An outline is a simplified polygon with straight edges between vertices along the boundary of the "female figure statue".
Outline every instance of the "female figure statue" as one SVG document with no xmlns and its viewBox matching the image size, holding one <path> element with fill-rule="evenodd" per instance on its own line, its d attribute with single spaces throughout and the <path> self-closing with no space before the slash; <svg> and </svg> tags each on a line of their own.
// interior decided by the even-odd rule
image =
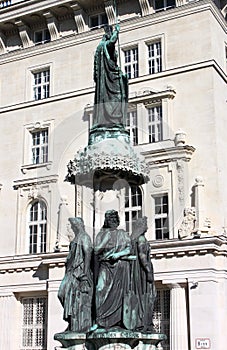
<svg viewBox="0 0 227 350">
<path fill-rule="evenodd" d="M 128 291 L 130 274 L 128 257 L 131 251 L 130 238 L 127 232 L 121 229 L 117 229 L 120 223 L 118 212 L 114 210 L 108 210 L 105 214 L 105 221 L 103 226 L 96 239 L 94 250 L 99 262 L 98 275 L 96 289 L 96 320 L 97 326 L 107 329 L 116 326 L 123 327 L 123 307 L 124 297 Z"/>
<path fill-rule="evenodd" d="M 115 50 L 115 44 L 117 41 L 120 28 L 117 23 L 113 32 L 112 26 L 107 25 L 104 27 L 105 33 L 96 50 L 94 62 L 94 80 L 96 84 L 95 91 L 95 95 L 93 119 L 93 127 L 102 126 L 115 126 L 117 125 L 121 127 L 124 123 L 124 118 L 127 112 L 128 90 L 128 85 L 127 76 L 124 75 L 117 64 L 117 54 Z"/>
<path fill-rule="evenodd" d="M 73 218 L 68 218 L 75 236 L 71 242 L 69 248 L 69 253 L 66 260 L 66 269 L 64 277 L 59 288 L 58 297 L 64 309 L 63 319 L 69 323 L 67 331 L 83 332 L 87 332 L 90 328 L 92 324 L 91 315 L 91 306 L 93 290 L 93 279 L 90 265 L 92 252 L 92 245 L 90 237 L 85 231 L 84 223 L 81 217 L 77 217 Z"/>
<path fill-rule="evenodd" d="M 153 270 L 153 266 L 150 257 L 150 246 L 145 236 L 147 229 L 147 218 L 145 215 L 143 218 L 139 218 L 135 223 L 132 235 L 131 234 L 132 244 L 132 252 L 137 256 L 136 260 L 132 262 L 133 276 L 132 286 L 134 292 L 137 296 L 138 304 L 138 312 L 136 329 L 140 330 L 144 332 L 148 332 L 152 331 L 153 324 L 152 320 L 154 304 L 156 296 L 156 292 L 154 282 Z"/>
</svg>

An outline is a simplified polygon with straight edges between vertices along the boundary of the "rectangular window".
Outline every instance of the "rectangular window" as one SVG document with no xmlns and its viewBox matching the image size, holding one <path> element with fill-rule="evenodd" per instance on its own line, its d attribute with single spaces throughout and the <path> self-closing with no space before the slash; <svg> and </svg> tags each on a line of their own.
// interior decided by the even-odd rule
<svg viewBox="0 0 227 350">
<path fill-rule="evenodd" d="M 48 69 L 42 71 L 36 72 L 33 73 L 33 96 L 34 100 L 39 100 L 47 98 L 50 96 L 50 70 Z"/>
<path fill-rule="evenodd" d="M 138 218 L 142 217 L 142 193 L 140 187 L 136 186 L 127 186 L 125 190 L 125 215 L 126 231 L 130 233 L 132 233 L 132 228 L 134 223 Z"/>
<path fill-rule="evenodd" d="M 22 325 L 22 339 L 21 350 L 45 350 L 47 346 L 47 297 L 30 297 L 28 298 L 23 298 L 22 301 L 23 312 Z"/>
<path fill-rule="evenodd" d="M 155 217 L 154 215 L 155 223 L 155 235 L 156 239 L 169 239 L 169 214 L 168 195 L 166 194 L 164 195 L 154 197 L 155 211 Z"/>
<path fill-rule="evenodd" d="M 94 29 L 99 28 L 105 25 L 106 24 L 108 24 L 108 19 L 106 13 L 103 13 L 93 16 L 90 17 L 90 25 L 91 29 Z"/>
<path fill-rule="evenodd" d="M 130 135 L 130 139 L 133 145 L 137 145 L 138 143 L 138 134 L 137 117 L 137 111 L 135 110 L 127 113 L 125 126 L 126 130 L 128 130 Z"/>
<path fill-rule="evenodd" d="M 157 295 L 155 304 L 154 309 L 153 320 L 154 326 L 154 330 L 159 333 L 166 334 L 168 339 L 161 343 L 163 350 L 169 350 L 170 348 L 170 336 L 169 338 L 170 330 L 170 290 L 157 290 Z"/>
<path fill-rule="evenodd" d="M 35 45 L 43 44 L 49 42 L 50 42 L 50 34 L 48 29 L 41 29 L 43 30 L 35 31 L 34 34 L 34 41 Z"/>
<path fill-rule="evenodd" d="M 174 0 L 155 0 L 155 10 L 156 12 L 161 11 L 168 10 L 168 9 L 176 7 L 176 1 Z"/>
<path fill-rule="evenodd" d="M 31 133 L 32 143 L 31 149 L 32 159 L 32 164 L 37 164 L 44 163 L 48 162 L 48 129 L 42 129 L 44 130 L 35 131 Z"/>
<path fill-rule="evenodd" d="M 40 201 L 36 201 L 31 205 L 30 209 L 28 226 L 29 230 L 29 252 L 30 254 L 41 253 L 45 253 L 46 251 L 47 228 L 47 208 L 44 202 Z"/>
<path fill-rule="evenodd" d="M 160 105 L 158 106 L 151 107 L 147 109 L 148 117 L 148 125 L 149 143 L 151 143 L 161 141 L 163 140 L 163 129 L 162 106 Z"/>
<path fill-rule="evenodd" d="M 162 71 L 162 56 L 161 41 L 157 41 L 150 44 L 148 44 L 148 58 L 149 74 L 154 74 Z"/>
<path fill-rule="evenodd" d="M 138 77 L 139 73 L 138 68 L 138 48 L 136 47 L 128 50 L 126 50 L 124 52 L 124 66 L 125 72 L 127 75 L 129 79 Z"/>
</svg>

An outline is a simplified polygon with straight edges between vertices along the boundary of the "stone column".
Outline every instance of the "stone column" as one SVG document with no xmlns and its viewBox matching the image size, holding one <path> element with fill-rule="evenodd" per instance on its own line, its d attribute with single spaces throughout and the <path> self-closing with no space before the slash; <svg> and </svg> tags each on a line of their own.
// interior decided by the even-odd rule
<svg viewBox="0 0 227 350">
<path fill-rule="evenodd" d="M 178 283 L 170 285 L 171 290 L 170 303 L 170 350 L 188 350 L 188 335 L 187 316 L 186 299 L 185 288 L 181 287 Z"/>
<path fill-rule="evenodd" d="M 21 339 L 18 339 L 18 335 L 16 330 L 18 327 L 21 329 L 20 325 L 23 323 L 19 322 L 18 323 L 17 307 L 16 300 L 13 294 L 14 293 L 4 293 L 3 295 L 1 291 L 0 294 L 0 337 L 1 349 L 13 349 L 19 346 L 17 343 Z"/>
<path fill-rule="evenodd" d="M 59 343 L 54 340 L 53 338 L 55 333 L 66 329 L 67 325 L 67 324 L 63 319 L 63 309 L 57 296 L 58 291 L 60 284 L 60 279 L 59 281 L 55 280 L 56 281 L 49 281 L 48 284 L 48 318 L 47 316 L 48 322 L 47 347 L 49 349 L 55 349 L 55 346 L 59 346 Z"/>
</svg>

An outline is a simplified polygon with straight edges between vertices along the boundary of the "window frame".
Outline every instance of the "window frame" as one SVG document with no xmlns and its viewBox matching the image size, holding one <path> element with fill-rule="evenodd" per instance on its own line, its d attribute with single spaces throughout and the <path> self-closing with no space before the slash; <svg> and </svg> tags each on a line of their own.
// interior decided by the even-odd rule
<svg viewBox="0 0 227 350">
<path fill-rule="evenodd" d="M 146 42 L 147 50 L 147 58 L 148 70 L 148 74 L 151 75 L 155 74 L 160 73 L 164 70 L 163 67 L 163 47 L 162 38 L 159 37 L 149 42 Z M 150 51 L 151 53 L 152 51 L 150 47 L 153 45 L 154 47 L 154 55 L 150 55 Z M 154 61 L 154 72 L 153 69 L 153 65 L 152 64 Z M 157 48 L 157 44 L 159 44 L 159 48 Z M 157 51 L 160 50 L 160 52 Z"/>
<path fill-rule="evenodd" d="M 93 30 L 101 28 L 108 24 L 108 17 L 106 13 L 104 12 L 96 14 L 94 14 L 89 16 L 89 26 L 90 30 Z M 95 26 L 92 25 L 92 19 L 95 19 L 93 18 L 97 18 L 97 20 L 98 24 Z M 102 21 L 103 17 L 105 17 L 106 21 L 105 23 L 103 22 Z"/>
<path fill-rule="evenodd" d="M 50 74 L 50 69 L 51 68 L 47 67 L 46 68 L 38 70 L 32 72 L 33 76 L 32 90 L 33 92 L 33 99 L 34 101 L 38 101 L 46 99 L 50 97 L 50 81 L 51 83 Z"/>
<path fill-rule="evenodd" d="M 48 163 L 48 148 L 49 135 L 48 128 L 41 128 L 41 129 L 30 131 L 31 137 L 31 162 L 33 165 L 38 164 Z M 36 135 L 38 137 L 33 137 Z M 45 135 L 42 134 L 45 133 Z M 37 141 L 40 140 L 39 142 Z M 37 160 L 38 157 L 38 162 Z"/>
<path fill-rule="evenodd" d="M 175 1 L 175 5 L 172 5 L 168 6 L 168 4 L 167 4 L 169 0 L 160 0 L 163 1 L 163 7 L 161 7 L 157 9 L 156 8 L 156 0 L 153 0 L 153 5 L 155 12 L 159 12 L 168 10 L 172 8 L 175 8 L 177 6 L 176 1 L 176 0 Z"/>
<path fill-rule="evenodd" d="M 36 198 L 28 205 L 27 212 L 27 234 L 26 247 L 26 251 L 28 251 L 28 254 L 39 254 L 46 253 L 47 251 L 47 241 L 48 229 L 47 225 L 48 219 L 48 209 L 47 204 L 43 198 Z M 35 206 L 33 205 L 38 204 L 37 216 L 37 220 L 31 220 L 31 216 L 32 214 L 31 209 Z M 45 219 L 42 218 L 42 205 L 45 209 Z M 34 237 L 37 236 L 36 239 L 36 249 L 31 248 L 34 246 Z M 36 232 L 35 231 L 31 232 L 31 228 L 35 228 L 36 226 Z M 42 230 L 43 225 L 45 228 L 44 233 Z M 44 236 L 44 240 L 42 240 L 43 235 Z M 33 211 L 33 215 L 35 215 L 34 213 Z M 33 234 L 36 233 L 36 235 Z M 32 237 L 32 242 L 31 240 Z"/>
<path fill-rule="evenodd" d="M 146 131 L 148 135 L 148 143 L 151 144 L 156 142 L 160 142 L 164 140 L 163 133 L 163 108 L 162 103 L 154 103 L 156 104 L 147 105 L 146 108 L 146 114 L 147 112 L 146 119 L 146 125 L 147 129 Z M 150 113 L 150 111 L 154 111 L 154 113 Z M 160 120 L 156 119 L 160 118 Z M 155 118 L 154 119 L 154 120 L 151 119 Z"/>
<path fill-rule="evenodd" d="M 35 45 L 41 45 L 47 43 L 51 41 L 51 38 L 50 33 L 48 28 L 41 28 L 43 29 L 36 30 L 34 31 L 33 36 L 33 41 Z M 41 33 L 41 37 L 42 37 L 41 41 L 37 41 L 36 39 L 36 35 L 39 33 Z M 45 34 L 49 33 L 48 34 L 48 35 Z"/>
<path fill-rule="evenodd" d="M 46 350 L 47 348 L 47 338 L 48 304 L 48 299 L 46 295 L 45 294 L 42 294 L 38 295 L 25 295 L 20 297 L 21 307 L 21 330 L 20 349 L 23 350 L 31 350 L 35 348 L 36 348 L 34 341 L 38 332 L 34 332 L 34 333 L 31 331 L 36 331 L 42 330 L 44 335 L 43 339 L 42 340 L 43 345 L 37 347 L 40 350 Z M 25 301 L 29 301 L 30 300 L 36 301 L 43 300 L 44 304 L 44 317 L 42 318 L 43 322 L 40 323 L 25 324 L 24 319 L 27 315 L 27 318 L 31 315 L 26 314 L 25 305 Z M 32 307 L 35 305 L 38 305 L 33 302 L 29 304 L 33 306 L 29 308 L 32 310 L 32 316 L 31 318 L 33 322 L 35 318 L 41 317 L 38 313 L 38 307 Z M 30 330 L 30 336 L 29 334 L 30 338 L 32 333 L 32 344 L 26 345 L 25 346 L 23 342 L 24 340 L 24 330 L 26 334 L 26 330 Z M 29 320 L 27 319 L 28 323 L 29 323 Z"/>
<path fill-rule="evenodd" d="M 170 197 L 168 192 L 166 190 L 165 192 L 159 193 L 152 195 L 153 201 L 153 206 L 154 210 L 153 214 L 154 226 L 154 239 L 157 240 L 169 240 L 170 238 L 170 204 L 169 206 L 170 201 Z M 164 211 L 159 214 L 156 214 L 155 212 L 156 206 L 155 199 L 160 198 L 164 198 L 162 197 L 167 197 L 167 213 L 164 212 Z M 168 232 L 167 230 L 168 237 L 164 237 L 163 226 L 162 226 L 159 228 L 158 229 L 162 231 L 161 238 L 158 238 L 157 235 L 157 220 L 167 220 L 167 226 Z"/>
<path fill-rule="evenodd" d="M 156 303 L 155 301 L 153 316 L 154 330 L 159 333 L 166 334 L 167 336 L 167 340 L 161 342 L 163 350 L 170 350 L 170 311 L 171 293 L 170 289 L 166 289 L 162 288 L 161 289 L 157 289 L 157 294 Z M 168 303 L 168 310 L 165 309 L 165 294 L 167 295 Z"/>
<path fill-rule="evenodd" d="M 128 79 L 134 79 L 139 77 L 139 49 L 138 45 L 134 45 L 131 47 L 126 47 L 122 49 L 123 53 L 123 65 L 125 73 L 126 74 L 127 74 Z M 127 52 L 131 54 L 129 55 L 130 59 L 129 62 L 126 62 L 126 54 Z M 133 50 L 135 50 L 137 51 L 136 56 L 137 56 L 135 60 Z M 130 70 L 130 75 L 129 73 Z"/>
<path fill-rule="evenodd" d="M 138 144 L 138 117 L 137 108 L 130 108 L 129 106 L 128 111 L 126 117 L 125 124 L 125 128 L 129 133 L 130 140 L 133 146 L 139 145 Z"/>
<path fill-rule="evenodd" d="M 125 189 L 124 193 L 124 197 L 125 223 L 126 231 L 130 233 L 132 233 L 133 224 L 134 222 L 137 218 L 141 218 L 143 215 L 143 193 L 141 187 L 132 185 L 133 186 L 128 185 Z M 141 202 L 141 206 L 137 203 L 137 205 L 133 205 L 133 195 L 135 199 L 136 197 L 136 202 Z M 138 189 L 140 193 L 132 193 L 132 188 Z M 136 212 L 136 218 L 133 219 L 133 213 Z M 127 197 L 128 199 L 128 206 L 126 206 L 127 202 Z M 126 217 L 128 213 L 128 220 L 126 220 Z M 128 190 L 128 195 L 127 193 Z"/>
<path fill-rule="evenodd" d="M 25 125 L 24 128 L 24 134 L 23 155 L 22 165 L 21 168 L 23 173 L 26 173 L 27 170 L 41 167 L 45 167 L 49 170 L 51 167 L 53 159 L 53 136 L 54 120 L 49 120 L 41 122 L 38 121 L 34 123 Z M 46 130 L 44 129 L 48 130 L 48 158 L 47 162 L 39 163 L 36 164 L 32 162 L 32 134 L 41 130 Z"/>
</svg>

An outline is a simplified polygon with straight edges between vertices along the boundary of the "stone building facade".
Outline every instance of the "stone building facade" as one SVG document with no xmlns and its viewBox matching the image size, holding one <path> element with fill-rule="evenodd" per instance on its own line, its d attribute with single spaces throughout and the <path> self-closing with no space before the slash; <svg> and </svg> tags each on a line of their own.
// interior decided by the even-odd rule
<svg viewBox="0 0 227 350">
<path fill-rule="evenodd" d="M 116 185 L 110 196 L 78 186 L 75 187 L 64 181 L 69 160 L 87 144 L 89 130 L 91 126 L 94 94 L 93 59 L 96 47 L 102 36 L 104 23 L 114 24 L 116 20 L 113 1 L 61 0 L 0 1 L 0 117 L 1 131 L 0 164 L 0 308 L 0 336 L 3 349 L 15 350 L 52 349 L 60 345 L 52 339 L 54 334 L 66 328 L 57 296 L 57 291 L 64 272 L 64 264 L 71 234 L 67 229 L 67 218 L 75 215 L 84 217 L 87 232 L 93 235 L 93 218 L 94 212 L 96 232 L 102 226 L 105 209 L 116 208 L 120 214 L 122 227 L 130 231 L 132 220 L 141 215 L 148 216 L 149 229 L 147 235 L 151 245 L 158 299 L 154 315 L 155 330 L 166 332 L 168 339 L 162 346 L 164 350 L 225 349 L 227 338 L 225 330 L 227 308 L 226 293 L 227 285 L 226 264 L 227 188 L 225 184 L 226 162 L 226 73 L 227 69 L 226 6 L 225 1 L 199 0 L 118 0 L 118 18 L 121 27 L 119 47 L 120 66 L 129 76 L 129 105 L 126 126 L 136 149 L 143 154 L 150 167 L 150 182 L 137 188 L 128 186 L 123 190 Z"/>
</svg>

